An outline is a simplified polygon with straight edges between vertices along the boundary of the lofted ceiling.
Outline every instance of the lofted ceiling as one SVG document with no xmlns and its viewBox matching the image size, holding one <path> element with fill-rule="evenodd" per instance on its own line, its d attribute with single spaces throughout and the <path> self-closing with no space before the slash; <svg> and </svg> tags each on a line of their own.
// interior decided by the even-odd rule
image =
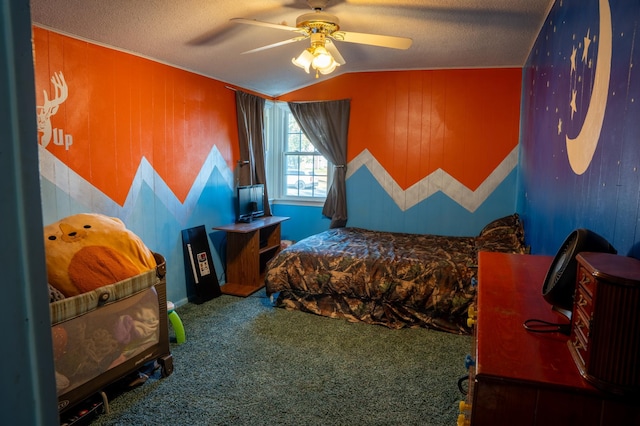
<svg viewBox="0 0 640 426">
<path fill-rule="evenodd" d="M 313 11 L 305 0 L 30 0 L 33 25 L 134 54 L 190 71 L 269 96 L 277 96 L 344 73 L 394 70 L 517 67 L 523 66 L 554 0 L 328 0 L 319 0 L 320 4 L 327 3 L 324 11 L 339 18 L 341 31 L 412 38 L 413 44 L 406 50 L 337 41 L 335 45 L 346 62 L 331 74 L 316 79 L 314 71 L 308 74 L 290 62 L 311 44 L 307 39 L 251 53 L 243 52 L 289 39 L 298 35 L 281 29 L 230 22 L 231 18 L 245 18 L 295 27 L 297 16 Z"/>
</svg>

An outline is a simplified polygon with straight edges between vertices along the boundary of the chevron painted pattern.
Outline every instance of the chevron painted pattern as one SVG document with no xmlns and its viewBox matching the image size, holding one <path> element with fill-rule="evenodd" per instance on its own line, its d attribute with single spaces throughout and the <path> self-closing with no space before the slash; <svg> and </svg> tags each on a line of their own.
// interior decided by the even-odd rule
<svg viewBox="0 0 640 426">
<path fill-rule="evenodd" d="M 433 172 L 408 188 L 403 190 L 370 152 L 365 149 L 348 164 L 347 179 L 361 167 L 366 167 L 381 186 L 390 196 L 403 212 L 440 191 L 448 196 L 469 211 L 474 212 L 487 198 L 517 165 L 518 161 L 518 146 L 516 146 L 474 192 L 468 188 L 442 169 L 438 169 Z"/>
<path fill-rule="evenodd" d="M 184 203 L 181 203 L 166 183 L 153 168 L 146 158 L 142 158 L 123 206 L 119 205 L 57 158 L 46 149 L 40 146 L 40 175 L 54 183 L 61 190 L 72 198 L 79 199 L 91 200 L 92 210 L 108 215 L 124 218 L 129 216 L 140 192 L 142 185 L 146 184 L 153 189 L 157 197 L 172 214 L 179 223 L 184 224 L 188 221 L 203 191 L 208 178 L 216 167 L 231 190 L 234 186 L 233 173 L 229 168 L 216 146 L 211 149 L 189 192 Z M 66 179 L 60 178 L 66 175 Z"/>
</svg>

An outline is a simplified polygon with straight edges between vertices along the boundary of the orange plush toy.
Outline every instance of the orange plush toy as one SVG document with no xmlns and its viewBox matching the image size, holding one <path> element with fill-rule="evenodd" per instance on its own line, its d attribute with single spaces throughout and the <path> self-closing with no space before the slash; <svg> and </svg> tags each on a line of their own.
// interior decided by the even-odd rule
<svg viewBox="0 0 640 426">
<path fill-rule="evenodd" d="M 120 219 L 98 214 L 76 214 L 44 227 L 45 252 L 49 283 L 67 297 L 73 296 L 129 278 L 156 267 L 156 262 L 152 252 L 147 248 L 139 237 L 127 229 Z"/>
</svg>

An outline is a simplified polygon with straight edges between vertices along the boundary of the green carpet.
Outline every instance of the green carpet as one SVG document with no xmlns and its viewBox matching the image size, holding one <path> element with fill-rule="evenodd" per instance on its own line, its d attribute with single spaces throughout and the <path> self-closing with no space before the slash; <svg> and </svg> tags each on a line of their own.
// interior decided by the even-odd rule
<svg viewBox="0 0 640 426">
<path fill-rule="evenodd" d="M 458 403 L 462 397 L 457 387 L 457 379 L 465 374 L 463 358 L 471 349 L 471 338 L 423 329 L 392 330 L 379 326 L 355 323 L 272 307 L 263 290 L 247 298 L 222 296 L 200 305 L 190 304 L 177 309 L 186 329 L 187 341 L 180 345 L 172 344 L 175 372 L 162 380 L 158 371 L 142 385 L 110 400 L 110 413 L 98 416 L 91 425 L 419 425 L 426 426 L 455 425 L 458 412 Z"/>
</svg>

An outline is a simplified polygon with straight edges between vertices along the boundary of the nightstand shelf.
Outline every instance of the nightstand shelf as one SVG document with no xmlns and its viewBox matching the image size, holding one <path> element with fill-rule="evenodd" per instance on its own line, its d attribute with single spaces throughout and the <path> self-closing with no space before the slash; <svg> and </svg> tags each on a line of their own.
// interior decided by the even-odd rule
<svg viewBox="0 0 640 426">
<path fill-rule="evenodd" d="M 275 216 L 260 217 L 248 223 L 236 223 L 212 228 L 216 230 L 227 232 L 227 253 L 226 284 L 221 287 L 221 293 L 245 297 L 264 287 L 264 272 L 267 262 L 279 252 L 281 239 L 281 223 L 290 218 Z"/>
</svg>

